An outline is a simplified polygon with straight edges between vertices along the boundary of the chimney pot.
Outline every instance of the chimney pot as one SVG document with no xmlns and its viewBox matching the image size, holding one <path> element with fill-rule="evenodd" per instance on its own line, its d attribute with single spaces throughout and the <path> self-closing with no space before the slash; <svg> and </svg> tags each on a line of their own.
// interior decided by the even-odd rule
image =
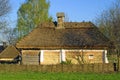
<svg viewBox="0 0 120 80">
<path fill-rule="evenodd" d="M 59 29 L 63 29 L 64 27 L 64 18 L 65 16 L 63 12 L 60 12 L 56 14 L 57 18 L 57 23 L 58 21 L 57 26 L 56 28 Z"/>
<path fill-rule="evenodd" d="M 58 14 L 57 12 L 57 17 L 65 17 L 64 13 L 63 12 L 59 12 Z"/>
</svg>

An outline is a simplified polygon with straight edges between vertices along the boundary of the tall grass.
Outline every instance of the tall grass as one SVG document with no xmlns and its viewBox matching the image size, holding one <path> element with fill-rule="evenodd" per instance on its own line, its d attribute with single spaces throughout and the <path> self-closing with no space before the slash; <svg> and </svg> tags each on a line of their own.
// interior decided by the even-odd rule
<svg viewBox="0 0 120 80">
<path fill-rule="evenodd" d="M 120 73 L 87 73 L 73 72 L 74 73 L 70 72 L 71 73 L 66 72 L 62 73 L 62 72 L 57 73 L 53 72 L 55 73 L 51 72 L 37 72 L 33 71 L 35 72 L 29 71 L 23 71 L 25 72 L 21 71 L 23 72 L 0 72 L 0 80 L 119 80 L 120 78 Z"/>
</svg>

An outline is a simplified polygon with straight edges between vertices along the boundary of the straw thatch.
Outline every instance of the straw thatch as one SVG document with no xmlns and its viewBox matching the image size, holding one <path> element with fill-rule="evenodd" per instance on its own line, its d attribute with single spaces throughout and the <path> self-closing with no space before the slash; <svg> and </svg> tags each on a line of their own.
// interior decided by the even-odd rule
<svg viewBox="0 0 120 80">
<path fill-rule="evenodd" d="M 68 22 L 64 23 L 64 27 L 66 28 L 60 29 L 55 28 L 57 27 L 57 22 L 51 23 L 53 22 L 48 22 L 50 23 L 45 23 L 41 24 L 37 27 L 30 33 L 22 39 L 16 44 L 17 48 L 30 48 L 47 49 L 62 49 L 60 48 L 69 49 L 86 48 L 104 48 L 108 47 L 109 43 L 109 39 L 104 36 L 98 29 L 95 25 L 90 22 L 80 22 L 82 23 L 74 22 Z"/>
<path fill-rule="evenodd" d="M 18 50 L 13 46 L 9 46 L 4 50 L 2 51 L 0 55 L 0 59 L 3 58 L 13 58 L 14 59 L 15 58 L 20 54 Z"/>
</svg>

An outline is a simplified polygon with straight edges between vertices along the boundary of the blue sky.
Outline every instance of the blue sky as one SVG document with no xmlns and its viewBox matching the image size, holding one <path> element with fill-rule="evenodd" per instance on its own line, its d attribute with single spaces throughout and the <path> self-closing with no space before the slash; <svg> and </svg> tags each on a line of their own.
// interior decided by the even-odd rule
<svg viewBox="0 0 120 80">
<path fill-rule="evenodd" d="M 59 12 L 64 12 L 67 16 L 68 20 L 71 21 L 76 22 L 74 21 L 79 22 L 80 22 L 84 20 L 85 21 L 92 21 L 102 12 L 107 8 L 109 8 L 115 0 L 50 0 L 50 6 L 51 4 L 49 12 L 50 16 L 51 16 L 55 19 L 53 20 L 56 20 L 56 13 Z M 19 7 L 20 7 L 20 3 L 21 4 L 26 0 L 10 0 L 10 2 L 12 5 L 12 9 L 10 17 L 12 21 L 15 21 L 17 18 L 17 14 L 16 14 Z"/>
<path fill-rule="evenodd" d="M 90 21 L 94 20 L 96 16 L 100 14 L 102 12 L 112 4 L 114 0 L 49 0 L 51 1 L 51 5 L 49 13 L 55 18 L 56 13 L 59 12 L 65 12 L 65 13 L 69 19 L 69 21 L 74 21 L 72 22 L 76 21 L 79 22 L 84 20 L 85 21 Z"/>
<path fill-rule="evenodd" d="M 59 12 L 64 12 L 66 15 L 68 19 L 68 21 L 76 22 L 87 21 L 94 21 L 95 18 L 99 15 L 106 9 L 110 7 L 115 0 L 49 0 L 50 2 L 50 6 L 51 4 L 49 11 L 50 16 L 52 16 L 55 21 L 56 19 L 56 13 Z M 18 10 L 20 6 L 25 0 L 10 0 L 10 3 L 12 7 L 11 10 L 10 14 L 6 17 L 9 17 L 7 18 L 10 22 L 9 28 L 10 27 L 15 27 L 17 22 L 17 10 Z M 3 37 L 2 39 L 4 38 L 3 34 L 1 37 Z"/>
</svg>

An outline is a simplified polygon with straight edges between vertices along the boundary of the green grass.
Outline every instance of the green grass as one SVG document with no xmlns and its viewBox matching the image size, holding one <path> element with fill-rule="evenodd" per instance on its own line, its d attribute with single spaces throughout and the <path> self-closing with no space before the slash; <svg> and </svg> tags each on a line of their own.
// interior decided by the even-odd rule
<svg viewBox="0 0 120 80">
<path fill-rule="evenodd" d="M 26 71 L 22 72 L 0 72 L 0 80 L 119 80 L 120 78 L 120 73 L 79 73 L 75 72 L 71 73 L 55 73 L 41 72 L 29 72 Z"/>
</svg>

